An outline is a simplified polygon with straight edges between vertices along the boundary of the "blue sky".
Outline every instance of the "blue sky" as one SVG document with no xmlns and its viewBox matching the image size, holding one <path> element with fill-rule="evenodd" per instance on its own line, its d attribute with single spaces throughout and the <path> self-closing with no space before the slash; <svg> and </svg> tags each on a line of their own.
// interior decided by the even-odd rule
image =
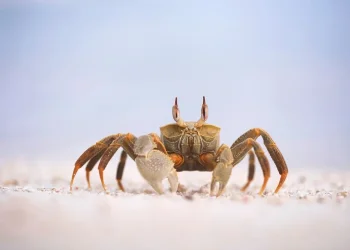
<svg viewBox="0 0 350 250">
<path fill-rule="evenodd" d="M 350 107 L 350 47 L 350 7 L 347 1 L 60 1 L 18 1 L 0 1 L 0 73 L 1 90 L 0 97 L 0 162 L 7 162 L 15 159 L 56 161 L 64 159 L 75 160 L 86 148 L 105 136 L 120 132 L 131 132 L 138 135 L 159 131 L 160 126 L 173 122 L 171 112 L 175 96 L 179 97 L 179 103 L 182 116 L 185 120 L 196 120 L 200 117 L 201 98 L 205 94 L 209 107 L 209 122 L 222 127 L 221 142 L 231 145 L 236 138 L 250 128 L 261 127 L 268 131 L 278 144 L 290 168 L 297 167 L 350 167 Z"/>
</svg>

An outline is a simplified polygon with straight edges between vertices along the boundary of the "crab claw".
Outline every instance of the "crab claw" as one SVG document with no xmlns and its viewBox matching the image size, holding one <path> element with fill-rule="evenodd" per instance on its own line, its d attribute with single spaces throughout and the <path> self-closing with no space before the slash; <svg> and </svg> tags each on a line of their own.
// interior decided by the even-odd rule
<svg viewBox="0 0 350 250">
<path fill-rule="evenodd" d="M 162 182 L 165 178 L 168 178 L 172 192 L 176 192 L 178 185 L 178 179 L 176 170 L 174 168 L 174 162 L 167 155 L 157 149 L 156 150 L 157 146 L 153 139 L 150 135 L 139 136 L 134 145 L 134 151 L 137 156 L 135 159 L 136 164 L 140 173 L 145 180 L 149 183 L 158 194 L 163 194 L 164 192 Z"/>
<path fill-rule="evenodd" d="M 210 195 L 213 196 L 214 194 L 215 186 L 218 181 L 219 184 L 219 189 L 216 195 L 216 197 L 218 197 L 223 193 L 228 182 L 230 178 L 233 167 L 232 162 L 233 162 L 233 158 L 231 150 L 226 145 L 222 145 L 218 150 L 220 153 L 218 157 L 218 163 L 215 168 L 212 175 L 211 190 Z"/>
<path fill-rule="evenodd" d="M 220 183 L 219 184 L 219 189 L 216 195 L 218 197 L 222 194 L 229 180 L 232 170 L 233 166 L 231 165 L 226 165 L 222 163 L 218 163 L 213 173 L 213 180 L 211 184 L 211 196 L 214 196 L 214 191 L 216 182 Z"/>
</svg>

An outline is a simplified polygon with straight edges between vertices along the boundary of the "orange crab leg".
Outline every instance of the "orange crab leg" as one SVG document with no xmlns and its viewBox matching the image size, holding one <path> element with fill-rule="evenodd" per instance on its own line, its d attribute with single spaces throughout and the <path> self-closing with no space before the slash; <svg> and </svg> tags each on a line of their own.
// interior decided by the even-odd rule
<svg viewBox="0 0 350 250">
<path fill-rule="evenodd" d="M 254 153 L 251 149 L 248 153 L 249 154 L 249 158 L 248 173 L 248 178 L 247 182 L 241 189 L 243 192 L 248 188 L 254 177 L 255 171 L 255 160 Z"/>
<path fill-rule="evenodd" d="M 99 161 L 106 150 L 107 149 L 104 149 L 102 150 L 90 160 L 89 161 L 85 169 L 86 171 L 86 178 L 88 185 L 88 189 L 91 189 L 90 177 L 90 173 L 91 171 L 98 161 Z"/>
<path fill-rule="evenodd" d="M 110 160 L 118 149 L 122 147 L 127 154 L 133 159 L 136 157 L 133 151 L 133 143 L 137 138 L 131 134 L 116 134 L 104 138 L 98 142 L 94 145 L 88 148 L 78 159 L 75 164 L 70 184 L 70 190 L 72 190 L 74 179 L 77 172 L 87 161 L 88 163 L 86 169 L 86 176 L 89 188 L 91 187 L 90 182 L 90 172 L 99 160 L 99 173 L 102 186 L 106 190 L 103 176 L 103 172 L 107 165 Z M 124 189 L 120 181 L 118 183 L 119 187 L 123 190 Z M 120 165 L 125 165 L 126 156 L 124 162 Z M 124 168 L 124 166 L 121 167 Z"/>
<path fill-rule="evenodd" d="M 127 157 L 127 153 L 123 150 L 120 156 L 120 160 L 117 169 L 116 178 L 118 186 L 119 187 L 121 191 L 125 192 L 124 186 L 123 185 L 121 181 L 123 174 L 126 162 Z"/>
<path fill-rule="evenodd" d="M 240 162 L 248 152 L 249 151 L 253 148 L 256 155 L 261 166 L 263 173 L 264 177 L 264 181 L 259 193 L 261 195 L 264 191 L 266 187 L 267 182 L 270 176 L 270 168 L 268 160 L 265 155 L 259 143 L 252 139 L 253 138 L 249 138 L 236 145 L 232 148 L 231 149 L 234 159 L 233 166 L 234 166 Z"/>
<path fill-rule="evenodd" d="M 98 142 L 94 145 L 88 148 L 78 159 L 75 164 L 74 170 L 73 171 L 71 180 L 70 185 L 70 189 L 72 192 L 72 187 L 76 173 L 85 163 L 93 158 L 102 151 L 106 149 L 119 134 L 117 135 L 112 135 L 104 138 Z"/>
<path fill-rule="evenodd" d="M 279 183 L 276 189 L 275 188 L 275 193 L 277 193 L 280 189 L 285 181 L 288 174 L 288 168 L 284 158 L 282 154 L 270 135 L 264 130 L 260 128 L 254 128 L 249 130 L 238 138 L 232 145 L 231 148 L 232 150 L 241 143 L 249 138 L 253 140 L 256 140 L 260 135 L 263 139 L 264 143 L 276 166 L 280 175 L 281 175 Z M 234 164 L 237 164 L 242 158 L 236 163 Z"/>
<path fill-rule="evenodd" d="M 104 181 L 104 177 L 103 173 L 106 167 L 110 160 L 114 155 L 117 150 L 118 150 L 121 146 L 128 155 L 134 160 L 136 156 L 133 151 L 133 147 L 135 140 L 136 142 L 136 137 L 129 133 L 127 134 L 122 136 L 114 140 L 110 145 L 103 155 L 98 166 L 100 178 L 103 189 L 107 192 L 107 190 Z M 124 192 L 124 188 L 121 182 L 121 179 L 117 180 L 117 181 L 119 188 Z M 120 157 L 122 161 L 124 159 L 124 163 L 121 164 L 122 168 L 122 170 L 124 169 L 126 157 L 125 158 Z"/>
</svg>

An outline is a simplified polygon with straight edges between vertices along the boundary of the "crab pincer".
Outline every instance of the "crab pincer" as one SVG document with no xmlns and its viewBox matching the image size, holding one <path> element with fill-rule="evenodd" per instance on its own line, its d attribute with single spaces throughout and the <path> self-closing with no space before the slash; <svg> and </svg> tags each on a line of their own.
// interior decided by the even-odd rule
<svg viewBox="0 0 350 250">
<path fill-rule="evenodd" d="M 136 155 L 135 161 L 139 171 L 142 176 L 153 188 L 159 195 L 164 193 L 162 182 L 165 178 L 169 178 L 168 179 L 170 186 L 172 192 L 176 192 L 178 187 L 178 178 L 177 173 L 174 167 L 174 163 L 168 155 L 164 153 L 157 149 L 157 145 L 152 135 L 145 135 L 138 137 L 134 145 L 134 151 Z"/>
<path fill-rule="evenodd" d="M 233 167 L 232 162 L 233 162 L 233 158 L 232 153 L 230 149 L 227 145 L 223 144 L 219 149 L 218 151 L 219 153 L 217 157 L 217 164 L 214 170 L 212 175 L 212 179 L 210 191 L 210 195 L 214 197 L 214 192 L 216 183 L 218 182 L 219 184 L 219 189 L 216 195 L 218 197 L 223 193 L 226 186 L 230 178 Z"/>
</svg>

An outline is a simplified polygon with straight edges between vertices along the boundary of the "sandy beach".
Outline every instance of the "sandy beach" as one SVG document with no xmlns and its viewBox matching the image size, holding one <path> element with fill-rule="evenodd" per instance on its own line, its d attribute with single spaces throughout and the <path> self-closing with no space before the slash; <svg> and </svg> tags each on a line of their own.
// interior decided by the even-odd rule
<svg viewBox="0 0 350 250">
<path fill-rule="evenodd" d="M 96 169 L 92 173 L 92 191 L 86 190 L 85 173 L 84 168 L 78 172 L 73 193 L 68 192 L 71 168 L 67 162 L 48 167 L 43 163 L 30 166 L 11 166 L 0 168 L 0 207 L 0 249 L 7 249 L 129 249 L 340 249 L 349 249 L 350 211 L 349 191 L 350 187 L 350 172 L 338 170 L 292 170 L 285 185 L 278 195 L 271 193 L 278 182 L 278 172 L 274 170 L 263 198 L 257 195 L 262 179 L 261 173 L 257 171 L 255 180 L 247 192 L 242 194 L 239 189 L 246 181 L 246 170 L 241 166 L 233 170 L 232 177 L 224 195 L 218 198 L 210 197 L 209 192 L 210 173 L 179 173 L 180 182 L 188 189 L 182 194 L 171 194 L 169 190 L 162 196 L 157 195 L 141 177 L 133 163 L 129 162 L 124 175 L 125 193 L 118 190 L 114 179 L 115 169 L 111 166 L 105 170 L 106 182 L 111 193 L 107 195 L 102 191 Z M 164 186 L 169 189 L 169 185 L 164 180 Z"/>
</svg>

